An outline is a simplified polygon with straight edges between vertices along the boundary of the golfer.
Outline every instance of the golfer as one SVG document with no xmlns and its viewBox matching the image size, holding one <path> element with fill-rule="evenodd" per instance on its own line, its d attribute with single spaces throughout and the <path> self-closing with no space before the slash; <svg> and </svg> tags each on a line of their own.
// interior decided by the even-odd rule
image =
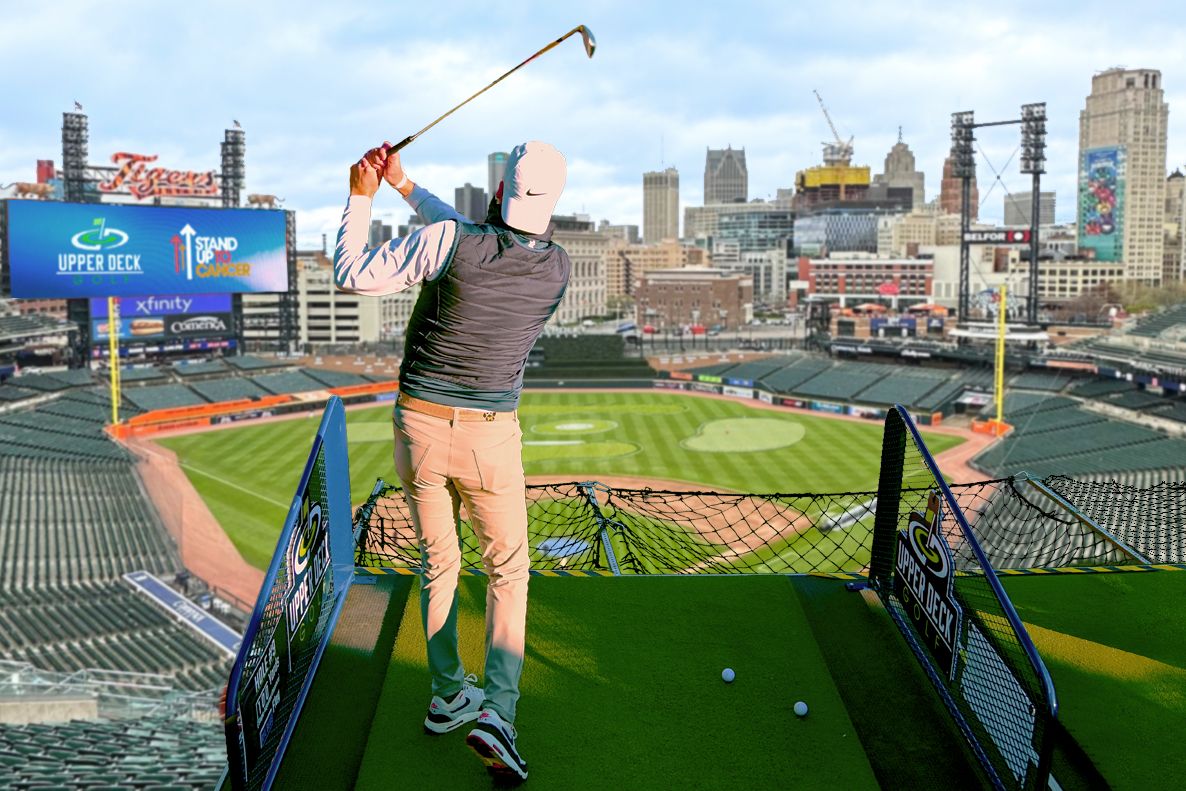
<svg viewBox="0 0 1186 791">
<path fill-rule="evenodd" d="M 421 289 L 408 326 L 394 417 L 395 464 L 411 514 L 422 556 L 421 605 L 433 694 L 424 727 L 429 734 L 444 734 L 477 720 L 466 741 L 495 777 L 526 779 L 528 767 L 516 748 L 515 718 L 524 653 L 529 566 L 525 485 L 517 410 L 528 353 L 559 304 L 569 281 L 571 265 L 566 251 L 551 241 L 551 216 L 566 181 L 566 164 L 562 154 L 546 143 L 531 141 L 514 147 L 484 223 L 474 223 L 407 178 L 397 153 L 388 154 L 389 143 L 370 150 L 350 169 L 350 192 L 333 259 L 338 290 L 376 296 L 400 292 L 419 282 Z M 463 501 L 477 536 L 487 577 L 485 689 L 476 688 L 477 675 L 466 675 L 459 657 L 457 626 L 460 508 Z M 372 200 L 383 179 L 393 186 L 429 225 L 373 249 L 367 246 Z"/>
</svg>

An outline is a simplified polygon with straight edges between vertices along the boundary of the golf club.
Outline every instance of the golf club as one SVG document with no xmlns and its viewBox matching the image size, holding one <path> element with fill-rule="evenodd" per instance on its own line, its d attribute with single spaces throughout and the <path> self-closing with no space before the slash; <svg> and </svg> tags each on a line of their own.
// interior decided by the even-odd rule
<svg viewBox="0 0 1186 791">
<path fill-rule="evenodd" d="M 597 44 L 591 31 L 584 25 L 580 25 L 536 52 L 519 64 L 502 75 L 479 91 L 434 120 L 422 129 L 391 147 L 387 149 L 388 153 L 397 152 L 403 149 L 426 131 L 516 71 L 548 51 L 576 33 L 581 33 L 585 50 L 590 59 L 593 55 Z"/>
</svg>

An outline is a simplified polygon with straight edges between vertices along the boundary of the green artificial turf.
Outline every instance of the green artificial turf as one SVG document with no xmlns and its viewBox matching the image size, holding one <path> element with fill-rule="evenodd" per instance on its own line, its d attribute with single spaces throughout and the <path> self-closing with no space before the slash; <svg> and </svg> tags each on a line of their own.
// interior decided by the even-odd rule
<svg viewBox="0 0 1186 791">
<path fill-rule="evenodd" d="M 1060 707 L 1060 719 L 1112 787 L 1139 789 L 1180 787 L 1186 774 L 1186 751 L 1181 744 L 1186 729 L 1186 607 L 1186 570 L 1095 574 L 1003 577 L 1002 581 L 1053 678 Z"/>
<path fill-rule="evenodd" d="M 844 581 L 803 575 L 791 578 L 820 648 L 883 789 L 978 788 L 984 781 L 975 759 L 924 671 L 872 591 L 847 591 Z"/>
<path fill-rule="evenodd" d="M 875 778 L 790 583 L 785 577 L 701 577 L 647 578 L 532 577 L 528 621 L 528 641 L 517 721 L 520 749 L 530 768 L 530 787 L 574 789 L 876 788 Z M 491 784 L 481 765 L 463 744 L 468 728 L 440 737 L 425 736 L 421 727 L 430 695 L 417 589 L 408 600 L 364 756 L 357 788 L 391 789 L 394 777 L 425 788 L 488 789 Z M 462 655 L 467 670 L 481 672 L 485 578 L 462 576 L 459 615 Z M 795 700 L 807 700 L 811 713 L 800 721 L 791 710 Z M 725 685 L 719 674 L 726 665 L 737 671 L 736 682 Z"/>
<path fill-rule="evenodd" d="M 880 424 L 761 409 L 736 401 L 657 393 L 562 393 L 527 391 L 521 401 L 525 469 L 528 475 L 553 475 L 579 480 L 624 475 L 688 481 L 705 487 L 755 493 L 873 491 L 877 485 L 882 429 Z M 266 568 L 316 431 L 319 416 L 167 438 L 159 442 L 177 452 L 190 480 L 245 559 L 255 567 Z M 390 405 L 347 413 L 352 500 L 361 503 L 378 477 L 396 483 L 390 436 L 382 431 L 390 422 Z M 932 452 L 938 453 L 962 442 L 956 436 L 924 434 Z M 772 449 L 772 420 L 788 425 Z M 727 437 L 736 441 L 729 451 L 720 443 Z"/>
</svg>

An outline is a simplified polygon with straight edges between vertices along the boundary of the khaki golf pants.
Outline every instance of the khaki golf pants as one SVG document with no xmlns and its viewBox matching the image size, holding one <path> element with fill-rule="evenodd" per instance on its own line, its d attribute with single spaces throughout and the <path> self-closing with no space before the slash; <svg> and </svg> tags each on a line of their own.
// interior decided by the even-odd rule
<svg viewBox="0 0 1186 791">
<path fill-rule="evenodd" d="M 396 406 L 394 414 L 395 468 L 401 480 L 419 543 L 424 571 L 421 577 L 421 604 L 433 693 L 447 699 L 462 689 L 464 672 L 458 649 L 457 618 L 457 583 L 462 560 L 459 541 L 460 507 L 463 502 L 479 543 L 483 566 L 487 576 L 485 672 L 486 705 L 508 722 L 514 721 L 524 654 L 529 567 L 525 481 L 522 463 L 522 431 L 517 417 L 495 421 L 448 419 Z"/>
</svg>

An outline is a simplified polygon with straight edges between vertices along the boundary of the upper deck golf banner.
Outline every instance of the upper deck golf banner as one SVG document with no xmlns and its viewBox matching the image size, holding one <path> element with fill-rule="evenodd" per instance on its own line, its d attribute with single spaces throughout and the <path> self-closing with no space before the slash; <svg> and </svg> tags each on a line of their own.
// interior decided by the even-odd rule
<svg viewBox="0 0 1186 791">
<path fill-rule="evenodd" d="M 87 204 L 14 200 L 8 202 L 8 256 L 12 297 L 37 298 L 99 297 L 168 293 L 180 294 L 257 292 L 282 292 L 288 289 L 284 211 L 248 209 L 205 209 L 107 204 Z"/>
</svg>

